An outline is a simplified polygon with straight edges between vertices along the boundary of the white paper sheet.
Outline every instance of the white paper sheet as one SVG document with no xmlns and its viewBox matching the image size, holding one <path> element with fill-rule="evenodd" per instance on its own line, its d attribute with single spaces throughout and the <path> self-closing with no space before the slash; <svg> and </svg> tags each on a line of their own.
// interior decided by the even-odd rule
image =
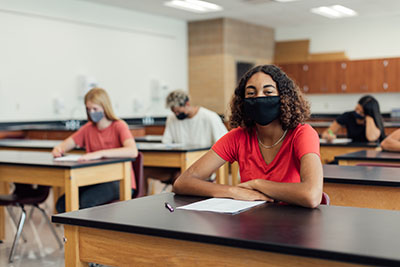
<svg viewBox="0 0 400 267">
<path fill-rule="evenodd" d="M 54 158 L 54 161 L 78 161 L 78 159 L 83 155 L 67 155 L 65 156 Z"/>
<path fill-rule="evenodd" d="M 206 200 L 200 201 L 176 208 L 179 209 L 189 210 L 204 211 L 208 211 L 222 213 L 237 213 L 265 203 L 265 201 L 248 201 L 238 200 L 223 198 L 211 198 Z"/>
</svg>

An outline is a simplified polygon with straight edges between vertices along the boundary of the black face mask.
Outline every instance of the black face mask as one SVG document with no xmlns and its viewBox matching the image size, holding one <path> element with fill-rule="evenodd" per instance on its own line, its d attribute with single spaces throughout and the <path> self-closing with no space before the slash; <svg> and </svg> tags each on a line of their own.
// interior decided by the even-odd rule
<svg viewBox="0 0 400 267">
<path fill-rule="evenodd" d="M 245 98 L 244 101 L 244 111 L 247 117 L 253 120 L 257 123 L 264 126 L 270 123 L 274 120 L 278 118 L 280 114 L 280 96 L 269 96 L 267 97 Z"/>
<path fill-rule="evenodd" d="M 180 113 L 176 115 L 177 119 L 182 120 L 187 118 L 188 116 L 189 115 L 183 112 Z"/>
<path fill-rule="evenodd" d="M 355 112 L 353 112 L 356 119 L 360 119 L 361 120 L 365 118 L 365 116 L 363 116 L 358 113 L 354 111 Z"/>
</svg>

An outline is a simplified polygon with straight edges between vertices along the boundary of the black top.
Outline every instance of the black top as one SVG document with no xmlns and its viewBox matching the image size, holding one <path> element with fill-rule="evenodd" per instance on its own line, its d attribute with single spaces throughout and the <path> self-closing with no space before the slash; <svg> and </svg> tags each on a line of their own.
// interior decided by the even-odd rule
<svg viewBox="0 0 400 267">
<path fill-rule="evenodd" d="M 309 209 L 295 206 L 274 204 L 265 204 L 235 215 L 206 212 L 180 210 L 176 209 L 172 212 L 165 208 L 164 203 L 169 201 L 173 208 L 202 199 L 193 197 L 176 196 L 172 193 L 165 193 L 107 205 L 52 216 L 52 222 L 58 223 L 141 234 L 244 248 L 288 254 L 374 265 L 400 265 L 400 213 L 396 211 L 334 206 L 321 206 L 315 209 Z"/>
<path fill-rule="evenodd" d="M 341 125 L 346 127 L 347 133 L 347 137 L 352 139 L 354 143 L 355 142 L 369 142 L 366 137 L 365 122 L 362 124 L 358 124 L 356 120 L 356 114 L 355 110 L 350 112 L 346 112 L 336 118 L 336 121 Z M 378 141 L 382 141 L 384 137 L 384 133 L 381 133 L 381 135 Z"/>
<path fill-rule="evenodd" d="M 31 166 L 38 167 L 46 167 L 55 168 L 72 169 L 86 167 L 115 163 L 130 161 L 134 161 L 134 158 L 110 158 L 97 160 L 83 161 L 78 162 L 74 161 L 55 161 L 51 153 L 47 152 L 39 152 L 17 151 L 6 150 L 4 151 L 0 151 L 0 165 L 4 164 L 11 165 Z"/>
<path fill-rule="evenodd" d="M 363 151 L 358 151 L 337 156 L 335 156 L 335 160 L 352 160 L 373 161 L 380 161 L 384 163 L 385 162 L 397 162 L 397 160 L 400 164 L 400 153 L 396 152 L 379 151 L 373 150 L 361 150 Z"/>
<path fill-rule="evenodd" d="M 324 182 L 330 183 L 353 184 L 368 185 L 383 186 L 400 187 L 400 168 L 386 167 L 359 166 L 327 165 L 323 165 Z"/>
<path fill-rule="evenodd" d="M 341 125 L 346 127 L 347 133 L 347 137 L 352 139 L 353 141 L 358 142 L 368 142 L 367 138 L 366 140 L 365 124 L 358 124 L 356 120 L 355 113 L 354 111 L 350 112 L 346 112 L 336 118 L 336 121 Z"/>
</svg>

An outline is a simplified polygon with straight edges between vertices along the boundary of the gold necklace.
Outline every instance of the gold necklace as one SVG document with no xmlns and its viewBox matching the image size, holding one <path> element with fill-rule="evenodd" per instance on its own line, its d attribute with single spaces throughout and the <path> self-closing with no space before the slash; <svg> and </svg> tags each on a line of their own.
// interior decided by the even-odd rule
<svg viewBox="0 0 400 267">
<path fill-rule="evenodd" d="M 287 133 L 287 129 L 286 129 L 280 138 L 273 144 L 269 146 L 268 145 L 264 145 L 259 138 L 258 133 L 256 133 L 258 141 L 259 144 L 263 147 L 267 149 L 273 148 L 274 147 L 278 144 L 283 140 Z"/>
</svg>

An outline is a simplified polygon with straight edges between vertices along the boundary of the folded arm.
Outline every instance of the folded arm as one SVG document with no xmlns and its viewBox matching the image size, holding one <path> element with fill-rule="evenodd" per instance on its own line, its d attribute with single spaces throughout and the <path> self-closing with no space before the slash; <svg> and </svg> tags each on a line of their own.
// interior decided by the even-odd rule
<svg viewBox="0 0 400 267">
<path fill-rule="evenodd" d="M 192 195 L 214 197 L 223 197 L 244 200 L 262 200 L 273 201 L 269 197 L 255 190 L 234 186 L 217 184 L 206 181 L 208 177 L 226 162 L 226 161 L 212 150 L 209 151 L 178 177 L 173 186 L 173 191 L 178 194 Z"/>
<path fill-rule="evenodd" d="M 300 165 L 301 163 L 300 172 L 301 182 L 297 183 L 282 183 L 261 179 L 257 179 L 246 182 L 239 185 L 240 187 L 257 190 L 263 193 L 271 198 L 289 203 L 311 208 L 315 208 L 320 204 L 322 196 L 323 180 L 323 174 L 322 167 L 319 156 L 313 153 L 308 153 L 301 158 Z"/>
</svg>

